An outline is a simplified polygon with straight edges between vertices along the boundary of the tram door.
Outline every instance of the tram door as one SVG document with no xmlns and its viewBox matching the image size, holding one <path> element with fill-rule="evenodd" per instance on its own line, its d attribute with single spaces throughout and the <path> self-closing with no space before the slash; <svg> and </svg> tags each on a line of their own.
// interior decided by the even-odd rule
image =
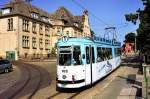
<svg viewBox="0 0 150 99">
<path fill-rule="evenodd" d="M 92 73 L 93 75 L 92 70 L 92 53 L 93 47 L 90 45 L 86 45 L 85 48 L 85 63 L 86 77 L 86 85 L 91 84 L 92 84 L 92 80 L 93 82 L 92 77 Z"/>
</svg>

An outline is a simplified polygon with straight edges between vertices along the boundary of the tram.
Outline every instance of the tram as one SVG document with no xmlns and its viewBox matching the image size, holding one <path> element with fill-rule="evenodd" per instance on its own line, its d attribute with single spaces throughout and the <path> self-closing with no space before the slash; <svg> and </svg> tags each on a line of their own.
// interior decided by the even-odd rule
<svg viewBox="0 0 150 99">
<path fill-rule="evenodd" d="M 57 44 L 57 55 L 58 53 L 57 60 L 57 75 L 56 79 L 57 85 L 56 83 L 57 88 L 80 88 L 85 86 L 90 85 L 94 83 L 110 73 L 114 70 L 120 65 L 121 61 L 121 43 L 116 41 L 117 40 L 109 40 L 104 38 L 98 37 L 93 37 L 92 39 L 86 38 L 72 38 L 64 37 L 63 39 L 58 41 Z"/>
</svg>

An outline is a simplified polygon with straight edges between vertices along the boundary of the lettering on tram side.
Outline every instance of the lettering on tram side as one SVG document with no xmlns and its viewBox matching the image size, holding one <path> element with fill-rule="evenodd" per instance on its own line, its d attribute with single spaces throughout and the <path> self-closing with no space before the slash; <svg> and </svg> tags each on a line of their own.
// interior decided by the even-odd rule
<svg viewBox="0 0 150 99">
<path fill-rule="evenodd" d="M 103 68 L 100 68 L 98 72 L 100 73 L 104 68 L 106 73 L 107 73 L 111 71 L 112 70 L 112 66 L 109 62 L 108 60 L 106 65 L 105 63 L 102 67 Z"/>
</svg>

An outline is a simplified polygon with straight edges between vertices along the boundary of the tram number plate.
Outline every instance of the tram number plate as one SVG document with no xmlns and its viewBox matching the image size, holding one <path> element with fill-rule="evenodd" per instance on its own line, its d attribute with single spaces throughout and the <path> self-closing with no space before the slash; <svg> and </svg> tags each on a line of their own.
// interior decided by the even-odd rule
<svg viewBox="0 0 150 99">
<path fill-rule="evenodd" d="M 62 73 L 68 73 L 68 70 L 62 70 Z"/>
</svg>

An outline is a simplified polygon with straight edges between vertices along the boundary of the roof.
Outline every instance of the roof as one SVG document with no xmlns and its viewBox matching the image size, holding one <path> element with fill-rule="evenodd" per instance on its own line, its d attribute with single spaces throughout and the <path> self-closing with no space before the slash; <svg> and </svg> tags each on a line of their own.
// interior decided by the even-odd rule
<svg viewBox="0 0 150 99">
<path fill-rule="evenodd" d="M 62 20 L 64 22 L 64 26 L 67 27 L 72 27 L 77 28 L 81 30 L 82 30 L 83 22 L 83 15 L 79 16 L 75 16 L 68 10 L 64 7 L 59 7 L 54 13 L 50 14 L 47 12 L 41 9 L 36 7 L 33 5 L 32 5 L 24 0 L 12 0 L 1 9 L 10 8 L 11 8 L 12 12 L 11 10 L 11 13 L 5 15 L 0 15 L 0 17 L 5 17 L 7 15 L 7 16 L 11 15 L 15 15 L 17 14 L 32 18 L 31 15 L 31 13 L 36 13 L 40 15 L 38 16 L 42 16 L 55 20 Z M 38 20 L 41 20 L 42 21 L 40 17 Z"/>
<path fill-rule="evenodd" d="M 94 44 L 104 46 L 108 46 L 106 47 L 112 46 L 117 47 L 121 47 L 121 43 L 114 40 L 109 40 L 102 38 L 103 39 L 101 42 L 100 38 L 98 41 L 97 38 L 98 40 L 98 36 L 95 41 L 95 38 L 78 38 L 74 37 L 72 38 L 63 38 L 57 42 L 58 46 L 62 46 L 66 45 L 64 46 L 68 45 L 77 44 L 77 45 L 84 44 Z"/>
<path fill-rule="evenodd" d="M 65 39 L 64 38 L 60 39 L 57 43 L 58 46 L 68 46 L 73 44 L 74 46 L 74 44 L 77 45 L 86 44 L 84 43 L 90 44 L 94 44 L 94 43 L 91 39 L 87 38 L 79 38 L 75 37 L 71 38 L 70 37 Z"/>
<path fill-rule="evenodd" d="M 12 10 L 10 14 L 11 15 L 15 14 L 19 14 L 24 16 L 31 17 L 31 13 L 33 12 L 39 14 L 41 16 L 49 17 L 49 13 L 48 13 L 45 11 L 41 9 L 36 7 L 33 5 L 32 5 L 29 3 L 22 0 L 12 0 L 1 9 L 9 8 L 13 9 Z"/>
<path fill-rule="evenodd" d="M 54 13 L 50 14 L 50 18 L 56 20 L 63 20 L 65 24 L 63 25 L 68 26 L 72 26 L 78 28 L 80 28 L 81 30 L 82 26 L 82 16 L 75 16 L 68 10 L 64 7 L 61 7 L 57 9 Z"/>
</svg>

